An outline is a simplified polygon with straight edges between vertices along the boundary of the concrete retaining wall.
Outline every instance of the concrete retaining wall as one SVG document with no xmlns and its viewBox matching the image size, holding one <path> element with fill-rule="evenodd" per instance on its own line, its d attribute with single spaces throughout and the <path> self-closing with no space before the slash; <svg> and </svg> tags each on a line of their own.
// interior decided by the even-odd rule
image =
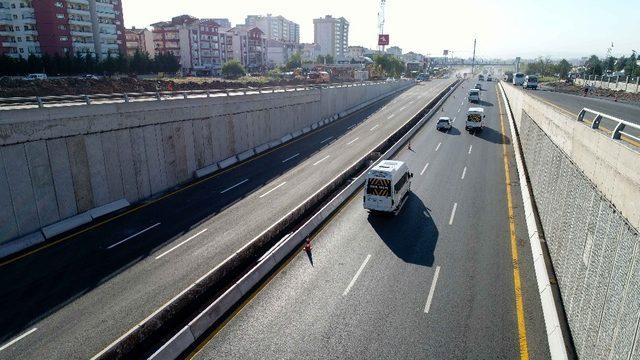
<svg viewBox="0 0 640 360">
<path fill-rule="evenodd" d="M 137 202 L 221 167 L 219 163 L 241 154 L 243 160 L 259 147 L 311 126 L 319 121 L 409 86 L 410 82 L 389 82 L 362 85 L 273 93 L 164 101 L 154 101 L 7 111 L 0 112 L 0 246 L 44 227 L 112 202 L 124 199 L 130 203 Z"/>
<path fill-rule="evenodd" d="M 592 80 L 582 79 L 575 79 L 574 83 L 579 86 L 584 86 L 585 83 L 598 88 L 608 89 L 616 91 L 624 91 L 632 93 L 640 93 L 640 85 L 639 78 L 635 78 L 635 82 L 627 82 L 625 78 L 619 78 L 617 82 L 613 77 L 610 82 L 606 80 L 606 76 L 605 79 L 598 80 L 597 78 Z"/>
<path fill-rule="evenodd" d="M 527 169 L 545 238 L 560 287 L 561 295 L 578 357 L 586 359 L 625 358 L 640 358 L 640 342 L 637 338 L 640 308 L 640 236 L 638 232 L 640 193 L 640 154 L 622 144 L 594 131 L 518 90 L 506 84 L 505 89 L 518 127 Z"/>
</svg>

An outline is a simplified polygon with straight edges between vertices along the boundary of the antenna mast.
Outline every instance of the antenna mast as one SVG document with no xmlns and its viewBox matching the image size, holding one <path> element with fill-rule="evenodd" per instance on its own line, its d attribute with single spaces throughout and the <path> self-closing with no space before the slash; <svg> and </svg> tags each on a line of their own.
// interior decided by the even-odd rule
<svg viewBox="0 0 640 360">
<path fill-rule="evenodd" d="M 378 34 L 384 34 L 385 14 L 385 10 L 386 0 L 380 0 L 380 6 L 378 14 L 378 24 L 379 30 Z M 383 53 L 385 49 L 385 45 L 379 45 L 379 50 Z"/>
</svg>

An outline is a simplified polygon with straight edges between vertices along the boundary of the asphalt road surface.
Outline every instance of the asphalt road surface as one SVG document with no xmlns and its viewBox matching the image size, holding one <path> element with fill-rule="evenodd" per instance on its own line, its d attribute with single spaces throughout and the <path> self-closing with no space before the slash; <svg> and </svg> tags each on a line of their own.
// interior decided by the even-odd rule
<svg viewBox="0 0 640 360">
<path fill-rule="evenodd" d="M 311 256 L 302 251 L 293 256 L 219 327 L 185 356 L 198 359 L 312 359 L 326 358 L 371 359 L 518 359 L 548 359 L 549 352 L 525 224 L 507 121 L 502 128 L 495 83 L 484 83 L 481 106 L 485 108 L 487 126 L 481 134 L 471 135 L 464 130 L 465 110 L 470 106 L 464 98 L 470 82 L 466 80 L 438 114 L 455 118 L 454 128 L 446 134 L 436 131 L 434 118 L 411 141 L 411 150 L 405 148 L 395 158 L 407 162 L 414 175 L 411 193 L 401 212 L 395 217 L 373 215 L 363 209 L 361 192 L 355 196 L 313 238 Z M 510 229 L 509 208 L 513 214 L 514 233 Z M 505 161 L 510 174 L 510 182 L 506 181 Z M 512 197 L 511 203 L 506 195 L 509 187 Z"/>
<path fill-rule="evenodd" d="M 587 97 L 564 93 L 551 91 L 544 91 L 525 90 L 530 94 L 544 102 L 553 106 L 559 111 L 571 117 L 577 119 L 578 113 L 584 108 L 588 108 L 633 123 L 640 125 L 640 105 L 621 102 L 617 102 L 607 99 L 597 97 L 587 96 Z M 617 123 L 607 119 L 603 119 L 601 123 L 602 129 L 605 133 L 610 134 L 615 127 Z M 636 129 L 628 128 L 624 130 L 636 137 L 640 137 L 640 130 Z M 589 124 L 593 119 L 594 115 L 589 114 L 584 118 Z M 632 139 L 631 144 L 636 146 L 640 146 L 640 141 Z"/>
<path fill-rule="evenodd" d="M 136 207 L 131 211 L 90 226 L 79 232 L 62 235 L 53 242 L 8 261 L 0 262 L 0 359 L 86 359 L 96 354 L 274 223 L 357 159 L 368 153 L 384 138 L 395 131 L 439 93 L 452 84 L 454 80 L 440 79 L 417 85 L 390 100 L 364 110 L 305 135 L 283 146 L 163 197 Z"/>
</svg>

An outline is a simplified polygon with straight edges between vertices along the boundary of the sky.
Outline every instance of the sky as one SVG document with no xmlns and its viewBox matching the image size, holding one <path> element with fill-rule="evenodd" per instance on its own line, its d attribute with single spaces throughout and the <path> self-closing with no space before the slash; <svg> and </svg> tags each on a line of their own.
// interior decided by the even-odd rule
<svg viewBox="0 0 640 360">
<path fill-rule="evenodd" d="M 632 50 L 640 51 L 640 21 L 636 18 L 640 11 L 640 0 L 448 0 L 440 1 L 409 0 L 387 0 L 385 30 L 390 36 L 390 46 L 399 46 L 405 53 L 411 51 L 433 56 L 441 56 L 444 49 L 448 49 L 457 57 L 472 57 L 473 39 L 477 39 L 477 56 L 483 58 L 512 58 L 518 56 L 525 58 L 579 58 L 593 54 L 604 56 L 613 42 L 612 56 L 629 55 Z M 265 1 L 247 0 L 123 0 L 125 27 L 144 28 L 155 22 L 167 20 L 174 16 L 186 14 L 201 18 L 229 18 L 232 24 L 244 23 L 245 15 L 280 15 L 300 24 L 301 42 L 313 42 L 313 19 L 329 14 L 335 17 L 345 17 L 350 23 L 349 44 L 376 48 L 378 25 L 379 0 L 317 0 L 313 1 L 269 0 Z"/>
</svg>

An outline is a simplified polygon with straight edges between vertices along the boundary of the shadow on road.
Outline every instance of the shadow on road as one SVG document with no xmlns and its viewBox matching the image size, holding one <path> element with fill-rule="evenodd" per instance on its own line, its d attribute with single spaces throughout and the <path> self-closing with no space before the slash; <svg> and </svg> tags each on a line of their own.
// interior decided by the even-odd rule
<svg viewBox="0 0 640 360">
<path fill-rule="evenodd" d="M 431 216 L 430 210 L 426 207 L 422 200 L 411 191 L 401 212 L 396 216 L 373 213 L 369 214 L 368 221 L 383 241 L 392 251 L 399 258 L 408 263 L 431 267 L 434 262 L 434 253 L 439 234 L 438 230 Z"/>
<path fill-rule="evenodd" d="M 503 140 L 502 135 L 501 133 L 489 127 L 484 127 L 482 131 L 478 132 L 475 133 L 475 136 L 482 139 L 492 143 L 498 144 L 502 144 L 505 143 Z M 505 136 L 506 145 L 510 144 L 510 142 L 509 138 Z"/>
<path fill-rule="evenodd" d="M 455 127 L 453 127 L 446 133 L 449 135 L 457 136 L 461 134 L 460 130 Z"/>
<path fill-rule="evenodd" d="M 484 107 L 490 107 L 494 106 L 494 104 L 490 102 L 482 100 L 480 100 L 477 104 Z"/>
</svg>

